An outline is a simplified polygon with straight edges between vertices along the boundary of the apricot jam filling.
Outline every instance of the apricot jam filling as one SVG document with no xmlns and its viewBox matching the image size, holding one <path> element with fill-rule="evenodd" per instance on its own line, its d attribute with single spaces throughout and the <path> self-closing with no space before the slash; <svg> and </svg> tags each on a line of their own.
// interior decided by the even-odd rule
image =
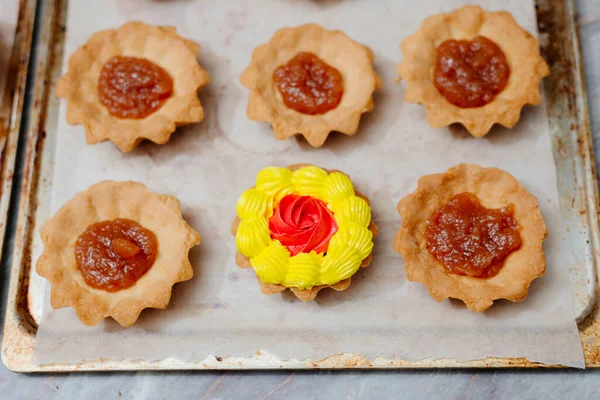
<svg viewBox="0 0 600 400">
<path fill-rule="evenodd" d="M 438 91 L 451 103 L 462 108 L 472 108 L 484 106 L 494 100 L 497 95 L 503 91 L 507 84 L 510 74 L 510 69 L 505 54 L 495 42 L 483 36 L 477 36 L 472 41 L 466 40 L 448 40 L 439 45 L 437 49 L 437 58 L 434 73 L 434 84 Z"/>
<path fill-rule="evenodd" d="M 98 83 L 98 92 L 100 100 L 112 116 L 124 119 L 142 119 L 157 111 L 173 93 L 173 80 L 167 71 L 150 61 L 142 58 L 115 56 L 103 66 Z"/>
<path fill-rule="evenodd" d="M 158 245 L 154 233 L 132 220 L 119 218 L 111 221 L 103 221 L 90 225 L 78 238 L 75 244 L 75 256 L 77 265 L 87 285 L 94 288 L 111 292 L 119 291 L 133 286 L 154 264 L 158 251 Z"/>
<path fill-rule="evenodd" d="M 341 100 L 343 93 L 343 77 L 337 69 L 329 65 L 312 53 L 300 52 L 286 64 L 278 67 L 273 74 L 273 82 L 279 91 L 286 106 L 300 113 L 312 115 L 325 113 L 337 107 Z"/>
<path fill-rule="evenodd" d="M 465 276 L 481 278 L 491 277 L 497 274 L 502 267 L 506 258 L 521 246 L 520 226 L 514 217 L 514 205 L 510 204 L 505 207 L 497 209 L 489 209 L 481 205 L 479 200 L 473 193 L 460 193 L 455 196 L 445 205 L 434 212 L 427 222 L 425 233 L 427 248 L 431 255 L 450 273 Z"/>
</svg>

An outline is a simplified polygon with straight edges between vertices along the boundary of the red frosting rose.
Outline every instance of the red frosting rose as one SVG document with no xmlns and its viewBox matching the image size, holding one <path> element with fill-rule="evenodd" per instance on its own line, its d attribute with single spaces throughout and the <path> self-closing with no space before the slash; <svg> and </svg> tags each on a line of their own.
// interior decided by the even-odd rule
<svg viewBox="0 0 600 400">
<path fill-rule="evenodd" d="M 314 250 L 318 253 L 326 252 L 331 238 L 338 230 L 337 224 L 327 206 L 322 200 L 308 196 L 302 196 L 290 194 L 282 198 L 269 221 L 269 226 L 271 234 L 271 238 L 277 240 L 290 251 L 292 256 L 302 253 L 308 253 Z"/>
</svg>

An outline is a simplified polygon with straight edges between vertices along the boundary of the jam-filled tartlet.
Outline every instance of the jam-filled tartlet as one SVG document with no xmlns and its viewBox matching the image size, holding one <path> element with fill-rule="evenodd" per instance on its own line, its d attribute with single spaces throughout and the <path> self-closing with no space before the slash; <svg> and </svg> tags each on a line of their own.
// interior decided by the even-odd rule
<svg viewBox="0 0 600 400">
<path fill-rule="evenodd" d="M 160 144 L 166 143 L 177 127 L 200 121 L 205 116 L 196 91 L 209 82 L 209 74 L 195 61 L 200 45 L 178 35 L 173 27 L 162 27 L 149 25 L 139 22 L 129 22 L 115 30 L 107 30 L 96 33 L 69 58 L 67 73 L 58 81 L 56 95 L 67 100 L 67 122 L 71 124 L 84 124 L 87 140 L 90 145 L 110 139 L 121 151 L 127 152 L 132 150 L 144 139 Z"/>
<path fill-rule="evenodd" d="M 415 34 L 406 38 L 402 43 L 403 60 L 398 69 L 398 75 L 406 84 L 405 98 L 407 102 L 423 104 L 430 126 L 437 128 L 460 122 L 474 137 L 481 137 L 487 134 L 495 123 L 511 128 L 518 122 L 522 107 L 527 104 L 537 105 L 541 103 L 540 80 L 549 74 L 549 67 L 540 55 L 539 42 L 531 35 L 517 24 L 512 15 L 506 12 L 487 12 L 476 6 L 467 6 L 450 13 L 437 15 L 427 18 Z"/>
<path fill-rule="evenodd" d="M 338 171 L 327 171 L 312 165 L 297 165 L 286 168 L 268 167 L 259 172 L 256 179 L 256 186 L 245 191 L 238 200 L 236 210 L 238 215 L 232 227 L 232 232 L 236 237 L 237 254 L 236 261 L 241 268 L 254 268 L 262 292 L 269 295 L 289 289 L 302 301 L 312 301 L 321 289 L 330 287 L 338 291 L 344 290 L 350 286 L 352 276 L 362 267 L 367 267 L 370 263 L 374 236 L 378 229 L 371 219 L 371 211 L 368 199 L 356 190 L 347 175 Z"/>
<path fill-rule="evenodd" d="M 381 82 L 372 65 L 374 56 L 369 48 L 356 42 L 340 31 L 329 31 L 316 24 L 307 24 L 293 28 L 284 28 L 277 31 L 269 42 L 256 48 L 252 54 L 252 61 L 241 76 L 241 83 L 250 90 L 247 111 L 248 117 L 253 120 L 270 122 L 277 139 L 285 139 L 298 134 L 302 134 L 312 147 L 321 147 L 332 130 L 352 135 L 357 131 L 361 115 L 373 109 L 373 93 L 381 86 Z"/>
<path fill-rule="evenodd" d="M 407 279 L 425 284 L 434 300 L 440 301 L 450 298 L 461 299 L 471 311 L 485 311 L 498 299 L 507 299 L 515 302 L 525 300 L 532 280 L 543 275 L 546 267 L 542 244 L 546 236 L 546 227 L 536 199 L 508 173 L 496 168 L 485 168 L 470 164 L 460 164 L 444 173 L 424 176 L 419 181 L 416 191 L 402 199 L 397 206 L 402 219 L 402 226 L 395 239 L 394 248 L 404 257 Z"/>
<path fill-rule="evenodd" d="M 179 201 L 175 197 L 153 193 L 140 183 L 103 181 L 80 193 L 63 206 L 45 225 L 41 233 L 44 249 L 36 265 L 37 273 L 51 282 L 50 302 L 53 308 L 73 307 L 81 321 L 87 325 L 94 325 L 109 316 L 125 327 L 132 325 L 144 308 L 166 308 L 170 300 L 172 287 L 175 283 L 192 279 L 193 271 L 187 255 L 189 250 L 200 242 L 200 235 L 183 220 Z"/>
</svg>

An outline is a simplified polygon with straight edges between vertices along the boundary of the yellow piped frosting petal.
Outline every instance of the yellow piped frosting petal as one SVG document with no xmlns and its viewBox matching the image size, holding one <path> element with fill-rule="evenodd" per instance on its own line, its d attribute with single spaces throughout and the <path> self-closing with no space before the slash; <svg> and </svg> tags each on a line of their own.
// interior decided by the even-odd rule
<svg viewBox="0 0 600 400">
<path fill-rule="evenodd" d="M 293 172 L 292 181 L 295 188 L 295 192 L 301 195 L 316 197 L 322 199 L 327 185 L 327 180 L 328 176 L 327 172 L 320 168 L 313 166 L 305 166 Z"/>
<path fill-rule="evenodd" d="M 277 202 L 286 195 L 294 192 L 294 186 L 292 182 L 292 171 L 286 168 L 272 167 L 267 167 L 259 172 L 256 179 L 256 189 L 274 198 Z"/>
<path fill-rule="evenodd" d="M 253 188 L 245 191 L 237 201 L 236 208 L 237 215 L 243 220 L 248 219 L 252 219 L 258 217 L 271 217 L 273 210 L 271 204 L 271 199 L 269 195 L 262 191 Z"/>
<path fill-rule="evenodd" d="M 289 268 L 282 284 L 289 287 L 296 287 L 300 289 L 312 289 L 319 281 L 319 274 L 324 256 L 319 255 L 315 252 L 309 253 L 301 253 L 289 259 Z"/>
<path fill-rule="evenodd" d="M 239 199 L 235 209 L 241 220 L 236 235 L 236 245 L 239 252 L 248 258 L 258 277 L 265 283 L 279 284 L 304 290 L 321 285 L 332 285 L 350 277 L 357 271 L 373 249 L 373 234 L 368 228 L 371 221 L 371 208 L 365 200 L 356 196 L 352 182 L 345 174 L 337 172 L 329 173 L 322 169 L 314 166 L 306 166 L 293 172 L 286 168 L 268 167 L 257 173 L 256 188 L 245 191 Z M 319 198 L 327 203 L 338 226 L 338 231 L 332 236 L 326 253 L 319 254 L 315 252 L 298 254 L 292 257 L 287 249 L 279 241 L 271 239 L 268 221 L 281 198 L 292 193 Z"/>
<path fill-rule="evenodd" d="M 236 240 L 236 245 L 239 252 L 245 256 L 251 258 L 261 253 L 271 240 L 267 218 L 255 218 L 248 220 L 241 220 L 241 221 L 237 229 Z"/>
<path fill-rule="evenodd" d="M 355 197 L 355 193 L 353 185 L 348 176 L 339 172 L 333 172 L 328 177 L 326 183 L 326 188 L 323 194 L 324 196 L 324 200 L 329 204 L 331 209 L 335 212 L 339 209 L 340 204 L 350 197 Z"/>
<path fill-rule="evenodd" d="M 371 220 L 371 209 L 368 203 L 362 198 L 355 196 L 349 196 L 342 202 L 336 210 L 336 221 L 342 224 L 347 223 L 354 223 L 363 226 L 368 227 Z"/>
<path fill-rule="evenodd" d="M 368 228 L 355 224 L 348 224 L 340 227 L 337 233 L 332 238 L 329 245 L 329 250 L 330 252 L 338 248 L 342 248 L 346 246 L 354 248 L 358 252 L 361 263 L 371 253 L 373 248 L 372 233 Z"/>
<path fill-rule="evenodd" d="M 350 277 L 359 269 L 363 259 L 360 255 L 357 250 L 351 247 L 336 247 L 330 246 L 326 257 L 324 257 L 323 266 L 320 277 L 323 284 L 331 285 Z"/>
<path fill-rule="evenodd" d="M 261 253 L 254 257 L 250 258 L 251 264 L 259 277 L 263 282 L 276 284 L 282 282 L 284 279 L 290 263 L 290 255 L 287 249 L 277 241 L 271 241 L 268 245 Z"/>
</svg>

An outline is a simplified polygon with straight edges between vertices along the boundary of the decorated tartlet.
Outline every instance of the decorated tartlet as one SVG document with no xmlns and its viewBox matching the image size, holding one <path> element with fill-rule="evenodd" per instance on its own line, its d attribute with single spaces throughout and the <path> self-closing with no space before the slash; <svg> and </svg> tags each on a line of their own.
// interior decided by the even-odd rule
<svg viewBox="0 0 600 400">
<path fill-rule="evenodd" d="M 187 255 L 189 250 L 200 242 L 200 235 L 182 219 L 179 201 L 171 196 L 155 194 L 140 183 L 104 181 L 95 185 L 80 193 L 62 207 L 53 218 L 46 223 L 41 233 L 44 249 L 37 263 L 37 273 L 51 282 L 50 302 L 53 308 L 73 307 L 81 321 L 87 325 L 95 325 L 108 316 L 125 326 L 133 325 L 143 308 L 166 308 L 170 300 L 172 287 L 175 283 L 192 279 L 193 271 Z"/>
<path fill-rule="evenodd" d="M 238 200 L 236 208 L 238 216 L 232 225 L 232 232 L 236 237 L 237 254 L 236 259 L 238 266 L 255 270 L 262 292 L 269 295 L 289 289 L 302 301 L 312 301 L 321 289 L 330 287 L 338 291 L 344 290 L 350 286 L 352 276 L 362 267 L 367 267 L 370 263 L 374 236 L 378 229 L 371 219 L 371 210 L 367 198 L 355 190 L 348 176 L 338 171 L 327 171 L 311 165 L 297 165 L 286 168 L 268 167 L 258 173 L 255 187 L 245 191 Z"/>
<path fill-rule="evenodd" d="M 107 30 L 96 33 L 69 58 L 67 73 L 57 83 L 56 95 L 67 100 L 67 122 L 71 124 L 84 124 L 87 140 L 90 145 L 110 139 L 123 152 L 132 151 L 144 138 L 159 144 L 165 144 L 177 127 L 203 120 L 204 112 L 197 95 L 197 90 L 209 82 L 209 75 L 196 61 L 199 45 L 178 35 L 173 27 L 159 27 L 137 22 L 129 22 L 115 30 Z"/>
<path fill-rule="evenodd" d="M 424 176 L 419 181 L 416 191 L 402 199 L 397 206 L 402 219 L 402 226 L 395 239 L 394 247 L 404 258 L 407 278 L 411 281 L 424 283 L 435 300 L 442 301 L 448 298 L 461 299 L 471 311 L 485 311 L 498 299 L 507 299 L 515 302 L 525 300 L 532 280 L 543 275 L 546 267 L 542 244 L 546 236 L 546 228 L 536 199 L 508 173 L 496 168 L 485 168 L 470 164 L 461 164 L 444 173 Z"/>
<path fill-rule="evenodd" d="M 285 139 L 301 133 L 312 147 L 321 147 L 331 131 L 338 131 L 351 136 L 357 131 L 361 115 L 373 108 L 373 94 L 382 84 L 372 65 L 374 56 L 370 49 L 354 41 L 341 31 L 329 31 L 316 24 L 307 24 L 294 28 L 284 28 L 277 31 L 269 42 L 256 48 L 252 54 L 252 61 L 241 76 L 241 83 L 250 90 L 247 111 L 248 117 L 253 120 L 270 122 L 277 139 Z"/>
<path fill-rule="evenodd" d="M 416 33 L 402 41 L 403 60 L 398 69 L 398 75 L 406 84 L 406 102 L 419 103 L 425 107 L 429 124 L 437 128 L 460 122 L 474 137 L 481 137 L 487 134 L 495 123 L 511 128 L 518 122 L 522 107 L 527 104 L 536 105 L 541 104 L 540 80 L 549 74 L 548 66 L 540 54 L 538 41 L 516 23 L 512 15 L 506 12 L 487 12 L 476 6 L 467 6 L 450 13 L 437 15 L 427 18 Z"/>
</svg>

